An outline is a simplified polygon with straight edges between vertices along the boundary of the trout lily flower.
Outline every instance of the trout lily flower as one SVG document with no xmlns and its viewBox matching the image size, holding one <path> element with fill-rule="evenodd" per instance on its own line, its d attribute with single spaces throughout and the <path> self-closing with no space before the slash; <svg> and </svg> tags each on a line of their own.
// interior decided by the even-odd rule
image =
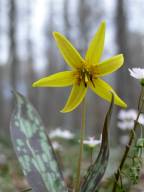
<svg viewBox="0 0 144 192">
<path fill-rule="evenodd" d="M 85 58 L 82 58 L 78 52 L 68 40 L 65 36 L 64 36 L 58 32 L 54 32 L 53 35 L 59 49 L 65 61 L 71 69 L 71 71 L 65 71 L 57 73 L 41 79 L 33 83 L 33 87 L 64 87 L 73 85 L 70 95 L 64 108 L 61 112 L 69 112 L 73 110 L 81 103 L 84 98 L 89 87 L 92 91 L 102 98 L 110 102 L 112 96 L 111 91 L 114 95 L 114 103 L 122 107 L 127 107 L 126 103 L 120 99 L 111 86 L 101 79 L 99 78 L 111 73 L 115 71 L 123 65 L 124 59 L 122 54 L 117 55 L 112 57 L 111 58 L 101 62 L 100 60 L 103 52 L 104 47 L 105 31 L 106 26 L 105 22 L 102 22 L 99 28 L 89 45 Z"/>
</svg>

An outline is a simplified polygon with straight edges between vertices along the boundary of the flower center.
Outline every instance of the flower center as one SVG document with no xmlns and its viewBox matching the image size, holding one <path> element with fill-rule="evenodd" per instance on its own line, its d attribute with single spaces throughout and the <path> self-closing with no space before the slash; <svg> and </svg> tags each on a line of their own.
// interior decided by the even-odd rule
<svg viewBox="0 0 144 192">
<path fill-rule="evenodd" d="M 90 81 L 93 85 L 95 87 L 93 80 L 93 75 L 92 70 L 88 69 L 84 67 L 78 70 L 78 77 L 77 75 L 78 79 L 77 77 L 78 81 L 78 85 L 79 84 L 82 82 L 83 83 L 85 87 L 87 87 L 87 83 Z"/>
</svg>

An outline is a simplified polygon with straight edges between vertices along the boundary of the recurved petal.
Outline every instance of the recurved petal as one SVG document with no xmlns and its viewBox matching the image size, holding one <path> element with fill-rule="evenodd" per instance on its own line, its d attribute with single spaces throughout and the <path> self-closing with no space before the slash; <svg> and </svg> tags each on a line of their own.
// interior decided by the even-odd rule
<svg viewBox="0 0 144 192">
<path fill-rule="evenodd" d="M 64 87 L 72 85 L 74 81 L 74 76 L 72 71 L 63 71 L 65 72 L 61 72 L 53 74 L 47 77 L 41 79 L 35 82 L 34 82 L 32 86 L 35 87 Z"/>
<path fill-rule="evenodd" d="M 122 54 L 120 54 L 115 56 L 114 56 L 109 59 L 104 61 L 97 65 L 95 67 L 96 76 L 98 77 L 107 75 L 115 71 L 120 68 L 123 64 L 124 62 L 124 58 Z"/>
<path fill-rule="evenodd" d="M 88 64 L 90 65 L 94 64 L 98 64 L 102 55 L 104 47 L 105 33 L 106 23 L 103 21 L 100 26 L 98 30 L 93 38 L 90 43 L 86 54 L 86 59 Z"/>
<path fill-rule="evenodd" d="M 54 32 L 53 35 L 57 44 L 58 47 L 64 59 L 69 66 L 73 68 L 79 68 L 83 65 L 84 61 L 80 54 L 78 52 L 69 41 L 67 38 L 58 32 Z"/>
<path fill-rule="evenodd" d="M 80 85 L 74 84 L 71 91 L 70 95 L 67 102 L 65 106 L 61 112 L 66 113 L 64 112 L 69 112 L 73 110 L 81 103 L 85 96 L 87 91 L 87 87 L 84 86 L 82 82 Z"/>
<path fill-rule="evenodd" d="M 90 81 L 89 85 L 90 87 L 96 94 L 109 102 L 111 102 L 111 98 L 112 96 L 111 91 L 114 95 L 114 102 L 115 104 L 120 106 L 123 107 L 127 107 L 127 104 L 122 100 L 120 98 L 112 88 L 111 86 L 104 81 L 98 78 L 92 82 L 95 84 L 93 85 Z"/>
</svg>

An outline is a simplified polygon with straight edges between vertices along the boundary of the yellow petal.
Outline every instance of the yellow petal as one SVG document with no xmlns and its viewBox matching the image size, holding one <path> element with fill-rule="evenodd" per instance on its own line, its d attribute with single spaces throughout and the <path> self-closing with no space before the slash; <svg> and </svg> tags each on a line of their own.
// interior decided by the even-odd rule
<svg viewBox="0 0 144 192">
<path fill-rule="evenodd" d="M 109 58 L 111 59 L 106 60 L 95 66 L 95 72 L 97 77 L 104 76 L 109 74 L 115 71 L 120 68 L 123 64 L 124 62 L 124 58 L 122 54 L 117 55 L 116 56 Z"/>
<path fill-rule="evenodd" d="M 103 21 L 100 26 L 98 30 L 93 38 L 90 43 L 86 54 L 86 60 L 89 65 L 95 64 L 99 64 L 97 63 L 99 62 L 103 52 L 104 47 L 105 33 L 106 23 Z"/>
<path fill-rule="evenodd" d="M 127 104 L 122 100 L 120 98 L 112 88 L 111 86 L 104 81 L 98 78 L 94 80 L 94 82 L 95 88 L 91 82 L 89 82 L 89 84 L 90 88 L 99 96 L 108 101 L 111 102 L 111 98 L 112 96 L 111 91 L 114 95 L 114 102 L 115 104 L 120 106 L 123 107 L 127 107 Z"/>
<path fill-rule="evenodd" d="M 41 79 L 35 82 L 34 82 L 32 86 L 35 87 L 62 87 L 69 86 L 73 84 L 74 80 L 75 79 L 72 71 L 63 71 L 65 72 L 60 72 L 49 76 Z"/>
<path fill-rule="evenodd" d="M 87 89 L 88 88 L 84 86 L 82 82 L 80 85 L 75 84 L 74 86 L 73 84 L 73 87 L 67 102 L 65 106 L 61 112 L 69 112 L 75 109 L 82 101 L 86 94 Z"/>
<path fill-rule="evenodd" d="M 55 39 L 57 43 L 58 48 L 59 48 L 62 55 L 64 59 L 69 66 L 73 68 L 79 68 L 83 65 L 84 61 L 83 59 L 78 52 L 68 40 L 69 39 L 65 39 L 67 38 L 61 34 L 57 32 L 54 32 L 53 34 Z"/>
</svg>

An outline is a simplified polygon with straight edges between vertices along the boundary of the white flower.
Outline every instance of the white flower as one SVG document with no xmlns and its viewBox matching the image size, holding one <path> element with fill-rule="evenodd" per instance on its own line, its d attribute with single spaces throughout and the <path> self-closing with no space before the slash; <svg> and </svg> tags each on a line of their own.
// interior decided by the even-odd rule
<svg viewBox="0 0 144 192">
<path fill-rule="evenodd" d="M 120 110 L 119 114 L 118 112 L 118 117 L 120 120 L 124 120 L 128 119 L 131 120 L 135 120 L 137 116 L 137 111 L 134 109 L 130 109 L 128 110 Z"/>
<path fill-rule="evenodd" d="M 74 138 L 74 134 L 72 133 L 68 130 L 62 130 L 59 128 L 58 128 L 54 130 L 49 133 L 49 137 L 52 139 L 55 138 L 59 137 L 57 138 L 69 139 L 73 139 Z"/>
<path fill-rule="evenodd" d="M 133 109 L 128 109 L 130 110 L 120 110 L 119 114 L 118 112 L 118 116 L 119 122 L 118 120 L 117 126 L 122 130 L 126 130 L 133 129 L 134 125 L 134 121 L 136 120 L 138 112 L 137 111 Z M 143 125 L 144 125 L 144 115 L 141 114 L 139 117 L 138 122 Z"/>
<path fill-rule="evenodd" d="M 144 68 L 131 68 L 133 69 L 128 69 L 129 71 L 131 76 L 135 78 L 140 80 L 144 79 Z"/>
<path fill-rule="evenodd" d="M 128 121 L 121 121 L 123 122 L 118 122 L 117 124 L 118 128 L 120 128 L 122 130 L 129 130 L 133 129 L 134 125 L 134 121 L 126 122 Z"/>
<path fill-rule="evenodd" d="M 62 147 L 58 142 L 54 141 L 53 143 L 52 141 L 52 146 L 54 150 L 57 150 L 62 151 Z"/>
<path fill-rule="evenodd" d="M 84 140 L 83 143 L 83 144 L 87 145 L 92 148 L 93 148 L 97 145 L 101 144 L 102 140 L 102 135 L 99 140 L 97 140 L 93 137 L 89 137 L 88 140 Z"/>
<path fill-rule="evenodd" d="M 141 114 L 139 117 L 138 122 L 142 125 L 144 125 L 144 115 Z"/>
</svg>

